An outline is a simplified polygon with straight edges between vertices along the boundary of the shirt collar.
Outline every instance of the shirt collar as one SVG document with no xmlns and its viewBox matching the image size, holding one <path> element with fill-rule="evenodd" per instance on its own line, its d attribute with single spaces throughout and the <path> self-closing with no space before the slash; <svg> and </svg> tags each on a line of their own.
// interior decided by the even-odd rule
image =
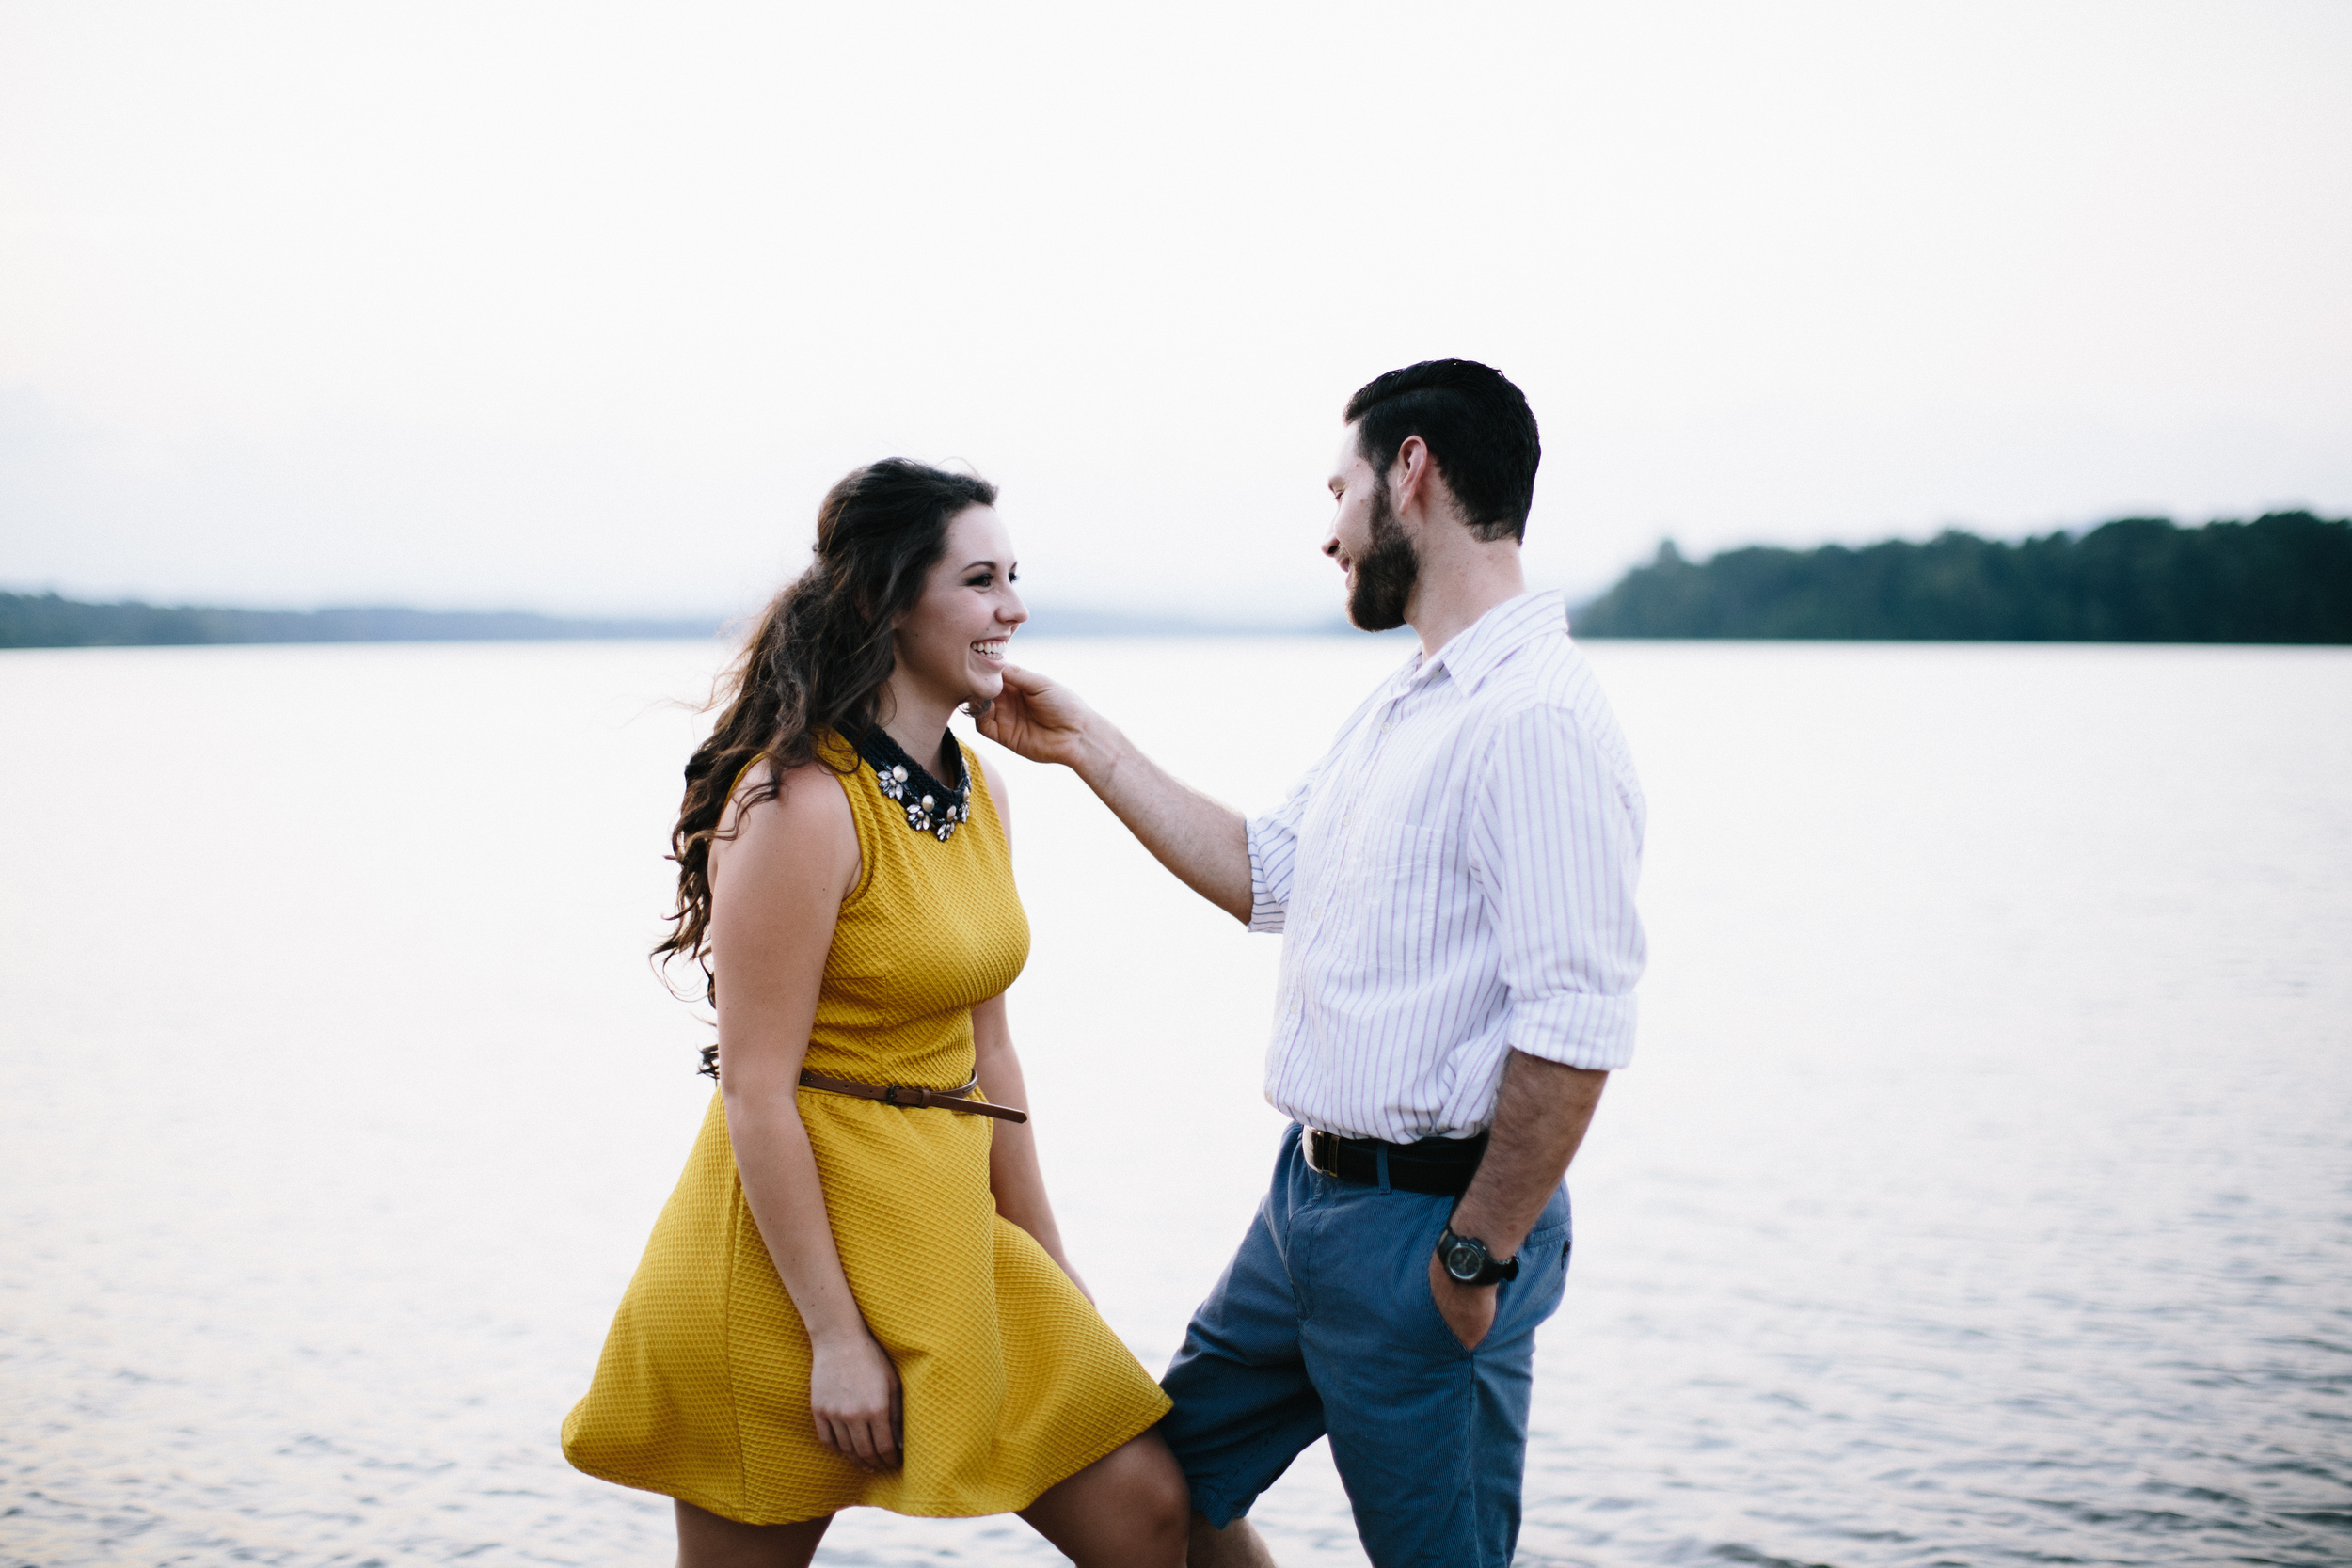
<svg viewBox="0 0 2352 1568">
<path fill-rule="evenodd" d="M 1424 660 L 1417 654 L 1403 673 L 1401 685 L 1406 689 L 1430 678 L 1441 668 L 1471 695 L 1515 651 L 1546 633 L 1565 634 L 1565 598 L 1558 589 L 1525 593 L 1495 606 Z"/>
</svg>

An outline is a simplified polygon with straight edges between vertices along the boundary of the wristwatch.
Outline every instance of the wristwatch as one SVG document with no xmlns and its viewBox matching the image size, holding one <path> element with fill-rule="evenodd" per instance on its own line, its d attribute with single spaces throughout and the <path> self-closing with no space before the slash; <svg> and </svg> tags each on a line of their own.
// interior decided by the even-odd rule
<svg viewBox="0 0 2352 1568">
<path fill-rule="evenodd" d="M 1493 1259 L 1483 1242 L 1456 1235 L 1449 1225 L 1437 1243 L 1436 1254 L 1440 1266 L 1452 1279 L 1465 1286 L 1481 1287 L 1517 1278 L 1518 1271 L 1518 1258 L 1501 1262 Z"/>
</svg>

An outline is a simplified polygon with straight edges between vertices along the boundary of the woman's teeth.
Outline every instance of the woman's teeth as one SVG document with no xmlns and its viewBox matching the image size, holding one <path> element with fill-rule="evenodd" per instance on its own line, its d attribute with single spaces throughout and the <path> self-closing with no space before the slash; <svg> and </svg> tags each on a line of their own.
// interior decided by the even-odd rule
<svg viewBox="0 0 2352 1568">
<path fill-rule="evenodd" d="M 971 644 L 973 650 L 985 658 L 999 659 L 1004 657 L 1009 640 L 1003 639 L 978 641 Z"/>
</svg>

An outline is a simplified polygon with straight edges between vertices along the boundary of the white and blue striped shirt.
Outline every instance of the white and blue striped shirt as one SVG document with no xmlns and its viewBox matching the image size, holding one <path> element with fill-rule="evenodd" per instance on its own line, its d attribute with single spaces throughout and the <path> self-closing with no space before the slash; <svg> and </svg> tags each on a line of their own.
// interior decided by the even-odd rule
<svg viewBox="0 0 2352 1568">
<path fill-rule="evenodd" d="M 1269 1102 L 1296 1120 L 1343 1134 L 1403 1141 L 1432 1135 L 1470 1136 L 1490 1124 L 1507 1049 L 1585 1069 L 1618 1069 L 1629 1060 L 1645 942 L 1634 902 L 1646 808 L 1624 738 L 1589 667 L 1570 639 L 1559 594 L 1526 594 L 1497 606 L 1425 661 L 1418 652 L 1344 723 L 1330 750 L 1279 809 L 1247 825 L 1253 885 L 1252 930 L 1286 933 L 1265 1087 Z"/>
</svg>

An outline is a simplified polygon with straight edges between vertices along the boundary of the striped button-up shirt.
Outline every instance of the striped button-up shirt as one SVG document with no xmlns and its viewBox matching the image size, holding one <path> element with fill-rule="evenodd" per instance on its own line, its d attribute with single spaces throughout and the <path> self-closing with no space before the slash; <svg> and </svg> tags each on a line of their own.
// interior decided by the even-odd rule
<svg viewBox="0 0 2352 1568">
<path fill-rule="evenodd" d="M 1301 1122 L 1344 1134 L 1393 1140 L 1471 1135 L 1490 1125 L 1507 1050 L 1585 1069 L 1615 1069 L 1629 1060 L 1645 943 L 1634 905 L 1646 808 L 1624 738 L 1589 667 L 1569 638 L 1561 595 L 1535 592 L 1500 604 L 1425 660 L 1418 652 L 1343 724 L 1332 748 L 1278 809 L 1247 825 L 1253 885 L 1252 930 L 1285 933 L 1265 1092 L 1273 1105 Z"/>
</svg>

